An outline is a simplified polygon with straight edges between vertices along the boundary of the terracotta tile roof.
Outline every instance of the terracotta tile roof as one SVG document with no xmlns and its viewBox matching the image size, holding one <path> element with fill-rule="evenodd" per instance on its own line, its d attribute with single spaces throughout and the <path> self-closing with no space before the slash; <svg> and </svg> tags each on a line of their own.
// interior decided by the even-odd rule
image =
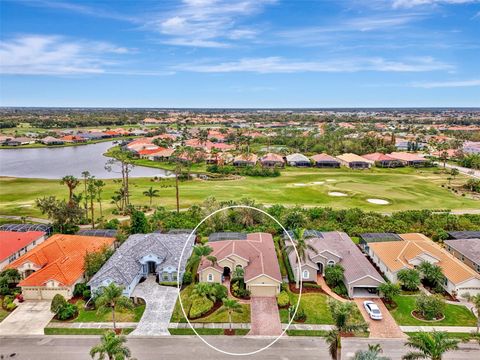
<svg viewBox="0 0 480 360">
<path fill-rule="evenodd" d="M 364 162 L 362 163 L 368 162 L 367 160 L 360 156 L 352 153 L 347 153 L 337 156 L 338 159 L 347 163 L 354 162 Z"/>
<path fill-rule="evenodd" d="M 48 281 L 53 279 L 66 286 L 73 285 L 82 275 L 84 271 L 84 257 L 86 253 L 98 251 L 104 247 L 112 245 L 115 239 L 111 238 L 57 234 L 51 237 L 10 264 L 8 268 L 17 268 L 26 262 L 31 262 L 42 268 L 20 282 L 18 286 L 42 286 Z"/>
<path fill-rule="evenodd" d="M 260 160 L 262 162 L 279 162 L 284 163 L 284 160 L 282 156 L 274 153 L 267 153 L 267 154 L 263 156 Z"/>
<path fill-rule="evenodd" d="M 266 275 L 280 282 L 282 281 L 273 239 L 270 233 L 252 233 L 247 235 L 247 240 L 227 240 L 209 243 L 207 244 L 214 249 L 211 255 L 216 257 L 218 262 L 232 255 L 236 255 L 248 261 L 248 265 L 244 267 L 245 272 L 244 275 L 245 283 L 261 275 Z M 199 264 L 198 273 L 211 266 L 211 262 L 205 259 Z M 224 269 L 217 264 L 213 267 L 220 271 Z"/>
<path fill-rule="evenodd" d="M 387 154 L 391 157 L 398 160 L 407 161 L 428 161 L 424 158 L 419 156 L 418 154 L 405 152 L 393 152 L 389 154 Z"/>
<path fill-rule="evenodd" d="M 148 155 L 156 153 L 160 151 L 164 151 L 166 149 L 158 147 L 157 148 L 151 149 L 145 149 L 139 150 L 136 152 L 140 155 Z"/>
<path fill-rule="evenodd" d="M 312 160 L 316 162 L 334 162 L 338 163 L 339 161 L 334 157 L 330 155 L 323 153 L 321 154 L 317 154 L 311 157 Z"/>
<path fill-rule="evenodd" d="M 20 232 L 10 231 L 0 231 L 0 261 L 4 260 L 28 245 L 34 241 L 40 238 L 45 235 L 45 232 L 37 231 Z"/>
<path fill-rule="evenodd" d="M 397 161 L 397 160 L 390 156 L 385 154 L 380 153 L 376 152 L 378 153 L 374 153 L 363 155 L 362 156 L 362 157 L 370 161 L 376 162 L 377 161 Z"/>
<path fill-rule="evenodd" d="M 476 278 L 480 279 L 480 275 L 461 262 L 448 252 L 423 234 L 399 234 L 405 241 L 384 242 L 370 243 L 369 246 L 378 258 L 388 267 L 390 271 L 395 272 L 403 268 L 413 268 L 409 261 L 423 254 L 434 257 L 438 260 L 437 265 L 441 267 L 444 274 L 453 284 L 458 284 L 472 278 Z"/>
<path fill-rule="evenodd" d="M 256 163 L 258 159 L 257 155 L 253 154 L 240 154 L 234 158 L 234 161 L 238 161 L 251 162 Z"/>
<path fill-rule="evenodd" d="M 155 156 L 162 157 L 169 157 L 176 151 L 173 149 L 159 149 L 161 150 L 157 150 L 153 153 L 149 155 Z"/>
</svg>

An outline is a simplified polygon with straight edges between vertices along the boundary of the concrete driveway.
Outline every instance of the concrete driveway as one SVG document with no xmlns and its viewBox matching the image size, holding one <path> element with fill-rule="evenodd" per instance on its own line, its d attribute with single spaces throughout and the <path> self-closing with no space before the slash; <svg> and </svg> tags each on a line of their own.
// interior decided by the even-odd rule
<svg viewBox="0 0 480 360">
<path fill-rule="evenodd" d="M 137 285 L 132 294 L 132 296 L 144 299 L 146 303 L 146 309 L 137 327 L 129 336 L 145 336 L 170 335 L 168 328 L 173 310 L 178 296 L 178 290 L 176 287 L 162 286 L 158 285 L 153 277 L 150 277 L 142 283 Z"/>
<path fill-rule="evenodd" d="M 275 336 L 282 334 L 282 329 L 276 297 L 258 297 L 256 296 L 251 298 L 250 308 L 251 306 L 251 329 L 248 335 Z"/>
<path fill-rule="evenodd" d="M 11 314 L 0 323 L 0 335 L 43 335 L 45 326 L 50 322 L 54 315 L 50 310 L 51 301 L 25 301 L 18 306 Z"/>
<path fill-rule="evenodd" d="M 388 310 L 380 299 L 370 298 L 355 298 L 354 300 L 358 307 L 362 315 L 369 326 L 370 332 L 370 338 L 406 338 L 406 335 L 402 332 L 400 328 L 393 318 Z M 382 314 L 383 320 L 373 320 L 370 318 L 363 305 L 364 300 L 369 300 L 375 303 L 379 308 Z"/>
</svg>

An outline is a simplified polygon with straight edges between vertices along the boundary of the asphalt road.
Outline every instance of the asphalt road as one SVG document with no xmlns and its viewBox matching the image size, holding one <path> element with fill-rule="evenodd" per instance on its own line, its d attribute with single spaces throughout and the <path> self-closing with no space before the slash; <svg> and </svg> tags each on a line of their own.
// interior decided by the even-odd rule
<svg viewBox="0 0 480 360">
<path fill-rule="evenodd" d="M 31 337 L 6 337 L 0 338 L 0 353 L 5 359 L 20 360 L 53 360 L 57 359 L 78 360 L 89 360 L 89 349 L 98 342 L 98 337 L 82 336 L 33 336 Z M 217 352 L 206 345 L 197 337 L 182 336 L 180 337 L 143 338 L 128 338 L 128 344 L 134 357 L 140 360 L 182 360 L 187 359 L 210 360 L 238 358 Z M 327 347 L 323 339 L 314 337 L 291 337 L 282 339 L 271 347 L 259 353 L 244 358 L 253 359 L 281 360 L 308 359 L 325 360 L 330 359 L 328 354 Z M 356 350 L 366 349 L 369 343 L 380 343 L 384 351 L 383 355 L 395 360 L 400 359 L 408 350 L 403 346 L 404 340 L 397 340 L 349 338 L 343 340 L 342 359 L 351 359 Z M 231 352 L 247 352 L 266 345 L 271 340 L 234 337 L 207 337 L 208 340 L 222 348 Z M 480 355 L 480 348 L 476 343 L 461 344 L 461 351 L 447 353 L 443 359 L 478 359 Z M 17 354 L 10 358 L 13 353 Z"/>
</svg>

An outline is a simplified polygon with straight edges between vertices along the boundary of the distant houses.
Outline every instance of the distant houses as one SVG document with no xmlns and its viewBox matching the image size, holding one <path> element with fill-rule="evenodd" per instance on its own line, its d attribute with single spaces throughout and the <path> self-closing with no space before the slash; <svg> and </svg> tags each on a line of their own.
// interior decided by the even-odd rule
<svg viewBox="0 0 480 360">
<path fill-rule="evenodd" d="M 237 156 L 236 156 L 233 161 L 233 166 L 240 167 L 253 166 L 257 164 L 258 159 L 257 155 L 253 154 L 241 154 Z"/>
<path fill-rule="evenodd" d="M 285 162 L 282 156 L 277 154 L 271 153 L 267 153 L 267 154 L 260 158 L 260 164 L 264 167 L 283 167 L 285 166 Z"/>
<path fill-rule="evenodd" d="M 371 162 L 360 156 L 352 153 L 348 153 L 337 156 L 337 158 L 342 164 L 343 165 L 352 169 L 367 169 L 371 167 Z"/>
<path fill-rule="evenodd" d="M 403 162 L 390 156 L 385 154 L 379 153 L 373 153 L 371 154 L 362 155 L 362 157 L 369 161 L 371 161 L 375 166 L 385 168 L 392 168 L 399 167 L 403 166 Z"/>
<path fill-rule="evenodd" d="M 309 158 L 302 154 L 298 153 L 293 153 L 295 154 L 287 155 L 285 159 L 288 165 L 296 167 L 310 167 L 311 165 Z"/>
<path fill-rule="evenodd" d="M 318 154 L 311 157 L 311 161 L 312 160 L 315 167 L 322 168 L 339 168 L 341 164 L 339 160 L 334 157 L 324 153 L 320 154 Z"/>
<path fill-rule="evenodd" d="M 429 163 L 429 160 L 425 158 L 419 156 L 418 154 L 405 152 L 394 152 L 390 154 L 389 155 L 389 156 L 396 160 L 401 161 L 404 165 L 409 166 L 423 166 Z"/>
</svg>

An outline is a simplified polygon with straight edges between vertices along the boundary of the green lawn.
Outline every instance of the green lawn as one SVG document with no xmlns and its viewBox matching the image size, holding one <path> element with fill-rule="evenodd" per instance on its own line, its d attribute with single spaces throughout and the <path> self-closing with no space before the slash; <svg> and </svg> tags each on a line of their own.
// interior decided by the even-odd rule
<svg viewBox="0 0 480 360">
<path fill-rule="evenodd" d="M 478 209 L 478 201 L 456 195 L 441 186 L 447 182 L 447 175 L 431 169 L 375 169 L 363 171 L 356 171 L 348 169 L 297 169 L 287 168 L 280 177 L 268 178 L 248 177 L 236 180 L 208 181 L 197 179 L 180 183 L 180 204 L 183 209 L 200 202 L 213 195 L 220 201 L 237 200 L 248 197 L 266 205 L 278 203 L 288 206 L 300 205 L 305 206 L 328 206 L 336 209 L 357 207 L 367 210 L 386 212 L 413 209 Z M 55 180 L 7 178 L 3 177 L 0 181 L 0 215 L 21 215 L 43 217 L 33 202 L 36 198 L 53 195 L 65 199 L 68 195 L 67 187 Z M 148 198 L 142 193 L 152 186 L 158 189 L 160 197 L 153 199 L 153 206 L 160 205 L 170 209 L 175 209 L 175 195 L 174 180 L 170 179 L 154 182 L 147 178 L 131 179 L 130 191 L 132 204 L 143 205 L 148 204 Z M 108 179 L 103 194 L 103 203 L 104 213 L 109 215 L 115 206 L 109 201 L 119 186 Z M 366 202 L 370 197 L 388 200 L 390 205 L 377 205 Z M 347 193 L 348 197 L 332 197 L 327 194 L 332 190 Z M 461 184 L 467 180 L 464 176 L 458 176 L 454 183 Z"/>
<path fill-rule="evenodd" d="M 44 335 L 101 335 L 110 330 L 109 329 L 87 328 L 44 328 Z M 124 335 L 128 335 L 130 333 L 135 329 L 132 328 L 125 328 L 121 330 Z"/>
<path fill-rule="evenodd" d="M 476 318 L 468 309 L 463 306 L 459 305 L 446 304 L 445 311 L 445 317 L 442 321 L 432 322 L 418 320 L 410 315 L 415 307 L 415 296 L 398 296 L 393 299 L 397 303 L 398 307 L 390 312 L 399 325 L 424 326 L 476 326 Z"/>
<path fill-rule="evenodd" d="M 78 301 L 77 306 L 79 310 L 79 316 L 72 321 L 75 322 L 112 322 L 112 312 L 99 313 L 95 310 L 84 310 L 84 301 Z M 133 310 L 119 311 L 117 310 L 115 313 L 115 317 L 117 322 L 139 322 L 145 310 L 145 305 L 138 305 Z"/>
<path fill-rule="evenodd" d="M 4 319 L 11 313 L 5 310 L 0 306 L 0 322 L 4 320 Z"/>
<path fill-rule="evenodd" d="M 306 293 L 301 295 L 300 305 L 307 315 L 306 324 L 334 324 L 328 308 L 327 302 L 329 298 L 328 296 L 322 293 Z M 279 309 L 282 324 L 283 323 L 288 323 L 288 309 Z M 353 314 L 352 314 L 354 322 L 360 322 L 364 320 L 356 306 Z M 290 300 L 290 305 L 296 305 L 298 300 L 298 295 L 291 292 L 289 292 Z"/>
<path fill-rule="evenodd" d="M 311 336 L 324 337 L 327 335 L 328 331 L 322 330 L 287 330 L 286 333 L 289 336 Z"/>
<path fill-rule="evenodd" d="M 228 314 L 225 312 L 219 312 L 220 309 L 206 317 L 194 320 L 190 320 L 190 322 L 211 323 L 224 323 L 228 322 Z M 242 304 L 242 313 L 234 313 L 232 316 L 232 321 L 236 323 L 250 323 L 250 306 L 247 304 Z M 184 308 L 187 313 L 190 307 L 191 303 L 191 293 L 193 289 L 193 285 L 189 285 L 181 292 L 182 302 Z M 180 303 L 178 298 L 171 318 L 171 322 L 178 323 L 185 323 L 186 321 L 181 308 Z"/>
<path fill-rule="evenodd" d="M 448 338 L 461 339 L 461 340 L 468 339 L 471 337 L 470 333 L 466 333 L 450 332 L 446 332 Z M 406 332 L 407 335 L 410 336 L 417 334 L 419 332 Z"/>
<path fill-rule="evenodd" d="M 223 335 L 224 333 L 224 329 L 207 329 L 203 328 L 205 329 L 196 329 L 197 333 L 200 335 Z M 194 331 L 193 330 L 189 328 L 185 329 L 175 329 L 169 328 L 171 329 L 168 329 L 171 335 L 196 335 Z M 235 331 L 235 335 L 239 335 L 241 336 L 245 335 L 250 331 L 247 329 L 236 329 Z"/>
</svg>

